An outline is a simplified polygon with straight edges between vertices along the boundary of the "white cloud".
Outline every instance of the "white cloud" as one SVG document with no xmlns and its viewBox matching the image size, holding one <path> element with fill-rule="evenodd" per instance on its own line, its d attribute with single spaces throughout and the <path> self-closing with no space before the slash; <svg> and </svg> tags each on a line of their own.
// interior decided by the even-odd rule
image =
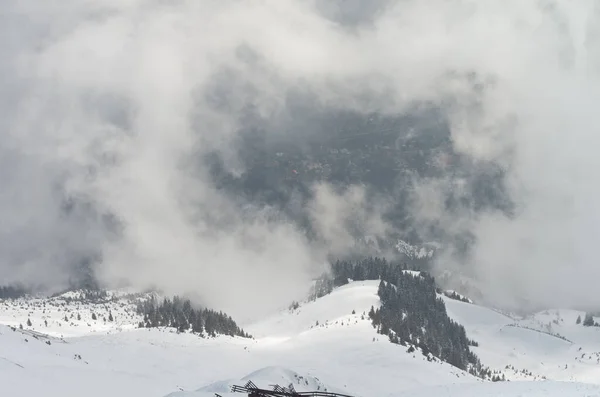
<svg viewBox="0 0 600 397">
<path fill-rule="evenodd" d="M 0 215 L 3 225 L 0 236 L 6 247 L 0 256 L 1 277 L 57 277 L 68 272 L 68 258 L 89 248 L 101 246 L 104 260 L 99 274 L 110 280 L 124 278 L 174 289 L 207 291 L 204 299 L 239 309 L 269 302 L 273 296 L 301 293 L 288 286 L 309 276 L 309 269 L 322 259 L 322 252 L 307 242 L 303 234 L 284 221 L 250 217 L 212 184 L 204 172 L 189 165 L 192 157 L 217 148 L 233 170 L 239 167 L 234 146 L 239 112 L 250 103 L 265 117 L 280 112 L 287 90 L 298 87 L 311 91 L 321 103 L 367 111 L 400 112 L 415 101 L 430 101 L 445 106 L 452 117 L 452 135 L 456 148 L 477 158 L 492 159 L 507 167 L 510 192 L 519 205 L 516 221 L 494 214 L 468 220 L 479 240 L 471 264 L 483 278 L 503 275 L 502 288 L 534 289 L 540 299 L 551 298 L 588 302 L 596 271 L 593 239 L 600 223 L 595 145 L 598 136 L 595 107 L 598 99 L 598 10 L 592 1 L 572 3 L 505 1 L 409 1 L 385 3 L 367 13 L 370 23 L 342 27 L 337 21 L 351 16 L 332 15 L 310 2 L 175 1 L 3 1 L 0 21 L 0 90 L 2 94 L 0 155 L 3 161 Z M 346 205 L 360 203 L 354 195 L 338 197 L 322 189 L 314 206 L 323 222 L 321 232 L 327 241 L 347 238 L 338 225 Z M 59 210 L 63 192 L 92 203 L 96 212 L 65 218 Z M 216 107 L 207 96 L 214 95 L 216 76 L 224 76 L 225 107 Z M 123 225 L 118 236 L 103 224 L 102 212 L 114 213 Z M 449 79 L 473 73 L 483 81 L 480 94 L 464 79 Z M 259 292 L 249 299 L 244 285 L 251 281 Z M 375 211 L 373 228 L 382 231 Z M 265 275 L 278 268 L 277 278 Z"/>
</svg>

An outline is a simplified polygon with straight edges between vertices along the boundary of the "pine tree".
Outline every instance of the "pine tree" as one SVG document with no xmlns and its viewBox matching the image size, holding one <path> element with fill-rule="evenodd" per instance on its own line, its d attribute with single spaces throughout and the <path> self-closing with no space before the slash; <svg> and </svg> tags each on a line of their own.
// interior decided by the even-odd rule
<svg viewBox="0 0 600 397">
<path fill-rule="evenodd" d="M 583 321 L 583 325 L 586 326 L 593 326 L 594 324 L 594 319 L 592 314 L 590 313 L 586 313 Z"/>
<path fill-rule="evenodd" d="M 81 321 L 81 316 L 78 312 L 77 316 L 77 320 L 80 321 Z"/>
<path fill-rule="evenodd" d="M 180 332 L 185 332 L 191 328 L 192 332 L 205 336 L 215 336 L 219 334 L 234 336 L 251 337 L 235 324 L 235 321 L 224 313 L 206 309 L 202 310 L 197 310 L 193 308 L 189 300 L 184 300 L 178 297 L 174 297 L 172 301 L 166 297 L 159 305 L 155 299 L 150 299 L 137 305 L 136 312 L 142 315 L 144 319 L 143 324 L 146 328 L 164 326 L 176 328 Z"/>
<path fill-rule="evenodd" d="M 92 313 L 92 320 L 97 320 L 97 317 L 95 313 Z"/>
<path fill-rule="evenodd" d="M 576 324 L 581 324 L 581 322 L 582 320 L 580 315 L 577 317 Z"/>
<path fill-rule="evenodd" d="M 109 312 L 109 315 L 108 320 L 112 322 L 113 320 L 114 322 L 114 316 L 113 318 L 112 312 Z"/>
<path fill-rule="evenodd" d="M 32 326 L 32 323 L 29 317 L 27 321 L 27 326 L 30 327 Z"/>
</svg>

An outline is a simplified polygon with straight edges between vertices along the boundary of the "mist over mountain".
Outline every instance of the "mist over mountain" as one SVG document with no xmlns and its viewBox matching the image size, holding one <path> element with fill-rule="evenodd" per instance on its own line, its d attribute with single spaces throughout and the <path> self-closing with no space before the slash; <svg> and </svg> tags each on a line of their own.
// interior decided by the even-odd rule
<svg viewBox="0 0 600 397">
<path fill-rule="evenodd" d="M 467 276 L 491 303 L 509 307 L 556 305 L 598 307 L 600 300 L 592 291 L 600 271 L 595 263 L 594 240 L 600 220 L 595 142 L 598 135 L 594 105 L 599 95 L 598 6 L 589 0 L 568 5 L 560 2 L 392 1 L 303 1 L 289 2 L 96 0 L 52 2 L 3 0 L 0 18 L 0 183 L 0 284 L 16 284 L 53 292 L 72 286 L 135 286 L 194 296 L 203 303 L 232 313 L 273 310 L 280 302 L 306 295 L 309 281 L 324 272 L 333 259 L 360 256 L 410 257 L 397 249 L 399 240 L 413 246 L 436 245 L 436 254 L 421 261 L 434 274 L 450 274 L 448 284 Z M 250 287 L 257 292 L 240 299 L 238 291 Z"/>
</svg>

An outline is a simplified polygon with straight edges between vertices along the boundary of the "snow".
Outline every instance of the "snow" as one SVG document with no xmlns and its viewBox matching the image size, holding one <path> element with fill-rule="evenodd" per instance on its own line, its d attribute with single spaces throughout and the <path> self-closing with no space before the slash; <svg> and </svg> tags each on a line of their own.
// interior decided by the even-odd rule
<svg viewBox="0 0 600 397">
<path fill-rule="evenodd" d="M 106 301 L 99 303 L 91 303 L 83 299 L 83 291 L 73 291 L 50 298 L 23 298 L 15 300 L 6 300 L 0 301 L 0 324 L 18 327 L 58 337 L 72 337 L 86 335 L 92 333 L 112 333 L 135 328 L 142 319 L 135 311 L 135 299 L 146 296 L 142 294 L 132 294 L 121 290 L 119 291 L 109 291 Z M 113 317 L 113 321 L 108 320 L 111 313 Z M 28 326 L 28 319 L 32 325 Z M 95 313 L 96 320 L 92 319 Z"/>
<path fill-rule="evenodd" d="M 264 389 L 272 389 L 273 385 L 277 384 L 283 387 L 288 387 L 292 384 L 295 391 L 302 392 L 314 391 L 335 392 L 342 392 L 334 387 L 326 385 L 316 377 L 303 375 L 291 370 L 281 367 L 275 366 L 271 366 L 253 372 L 240 379 L 235 379 L 217 382 L 201 388 L 193 392 L 176 392 L 168 395 L 171 397 L 182 397 L 209 396 L 213 397 L 216 392 L 222 396 L 231 394 L 231 387 L 235 385 L 242 386 L 251 381 L 258 387 Z M 241 397 L 240 393 L 234 396 Z"/>
<path fill-rule="evenodd" d="M 562 397 L 566 396 L 573 397 L 587 397 L 600 396 L 600 386 L 562 382 L 499 382 L 494 384 L 486 383 L 482 384 L 452 385 L 438 387 L 426 388 L 408 393 L 399 393 L 397 397 L 478 397 L 482 396 L 491 397 L 505 397 L 509 396 L 522 397 Z"/>
<path fill-rule="evenodd" d="M 461 294 L 454 290 L 444 290 L 443 293 L 446 297 L 451 298 L 454 296 L 458 298 L 459 298 L 459 300 L 465 301 L 469 303 L 474 303 L 473 301 L 464 295 Z"/>
<path fill-rule="evenodd" d="M 409 258 L 413 259 L 417 259 L 430 258 L 434 255 L 437 244 L 433 243 L 429 244 L 434 249 L 428 249 L 423 246 L 419 247 L 419 246 L 412 245 L 402 240 L 398 240 L 396 247 L 397 251 L 405 255 Z"/>
<path fill-rule="evenodd" d="M 479 343 L 479 347 L 474 347 L 473 351 L 478 355 L 483 363 L 494 370 L 502 370 L 506 377 L 513 380 L 530 380 L 549 379 L 563 381 L 576 381 L 600 384 L 600 327 L 584 327 L 575 323 L 578 315 L 584 317 L 584 313 L 568 310 L 554 310 L 535 314 L 526 318 L 510 317 L 487 308 L 450 299 L 443 297 L 450 317 L 464 326 L 469 337 Z"/>
<path fill-rule="evenodd" d="M 380 304 L 379 299 L 376 293 L 380 281 L 366 281 L 364 282 L 354 282 L 336 289 L 333 293 L 325 296 L 313 302 L 303 305 L 297 309 L 281 312 L 266 320 L 251 325 L 245 329 L 255 337 L 287 337 L 307 331 L 315 327 L 318 321 L 320 327 L 331 326 L 342 326 L 345 320 L 347 325 L 354 323 L 363 315 L 362 322 L 366 320 L 366 315 L 372 306 L 377 309 Z M 352 311 L 358 313 L 352 316 Z"/>
<path fill-rule="evenodd" d="M 134 310 L 135 301 L 130 294 L 114 294 L 115 299 L 101 304 L 81 301 L 73 294 L 46 299 L 34 298 L 0 302 L 0 322 L 14 327 L 0 326 L 0 384 L 8 396 L 44 395 L 48 397 L 78 395 L 93 396 L 214 396 L 215 392 L 227 397 L 232 384 L 244 385 L 249 379 L 261 387 L 294 385 L 298 391 L 329 390 L 360 397 L 378 396 L 549 395 L 600 395 L 599 386 L 556 382 L 512 382 L 508 384 L 484 382 L 445 363 L 429 361 L 418 352 L 408 354 L 406 347 L 392 344 L 372 327 L 367 314 L 371 307 L 379 307 L 379 300 L 376 294 L 379 281 L 351 282 L 316 301 L 303 303 L 296 310 L 285 310 L 261 321 L 242 325 L 255 339 L 224 337 L 204 339 L 189 333 L 179 334 L 169 329 L 137 329 L 139 318 Z M 600 346 L 598 330 L 575 325 L 576 313 L 559 312 L 563 319 L 560 331 L 578 341 L 571 343 L 542 332 L 513 326 L 541 327 L 554 313 L 523 319 L 515 319 L 482 307 L 444 298 L 450 315 L 466 326 L 469 337 L 478 341 L 481 346 L 474 349 L 485 365 L 502 370 L 513 379 L 533 379 L 537 376 L 519 375 L 503 368 L 508 364 L 556 380 L 576 380 L 582 382 L 600 382 L 598 366 L 585 356 Z M 116 318 L 114 322 L 100 320 L 111 312 Z M 98 313 L 99 321 L 91 321 L 91 312 Z M 25 324 L 29 317 L 33 324 L 28 330 Z M 565 371 L 563 363 L 568 361 L 570 367 Z M 70 321 L 64 322 L 65 312 Z M 48 327 L 41 324 L 48 319 Z"/>
</svg>

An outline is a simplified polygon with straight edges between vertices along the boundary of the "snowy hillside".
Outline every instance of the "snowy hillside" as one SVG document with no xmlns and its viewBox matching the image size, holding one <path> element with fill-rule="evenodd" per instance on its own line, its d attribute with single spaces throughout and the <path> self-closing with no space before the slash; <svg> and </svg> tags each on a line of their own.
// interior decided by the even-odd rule
<svg viewBox="0 0 600 397">
<path fill-rule="evenodd" d="M 171 397 L 198 397 L 202 396 L 213 397 L 215 393 L 224 396 L 228 395 L 233 396 L 242 397 L 243 395 L 231 393 L 231 388 L 235 385 L 244 385 L 249 381 L 253 382 L 258 388 L 271 390 L 274 384 L 286 387 L 292 386 L 297 392 L 313 391 L 336 392 L 340 390 L 334 387 L 326 385 L 316 377 L 302 375 L 294 371 L 281 367 L 277 367 L 273 366 L 260 369 L 249 374 L 240 379 L 234 379 L 216 382 L 201 388 L 193 392 L 176 392 L 168 395 Z"/>
<path fill-rule="evenodd" d="M 42 395 L 47 396 L 202 396 L 227 395 L 231 385 L 252 381 L 265 387 L 293 384 L 296 390 L 325 390 L 354 395 L 358 397 L 411 395 L 499 395 L 503 392 L 526 395 L 542 395 L 549 390 L 574 396 L 600 395 L 600 388 L 588 385 L 536 382 L 504 384 L 485 382 L 443 362 L 429 361 L 419 352 L 408 353 L 406 347 L 390 343 L 387 338 L 376 333 L 367 314 L 371 307 L 379 307 L 378 280 L 350 283 L 317 300 L 301 304 L 297 309 L 284 311 L 261 321 L 243 325 L 256 339 L 232 337 L 201 338 L 196 335 L 163 328 L 138 329 L 133 299 L 128 294 L 100 305 L 64 296 L 47 299 L 24 299 L 0 303 L 0 321 L 11 326 L 0 326 L 0 384 L 14 396 Z M 570 318 L 577 313 L 562 313 L 561 332 L 579 342 L 571 343 L 545 333 L 512 326 L 541 326 L 548 320 L 543 313 L 528 319 L 516 320 L 482 307 L 444 298 L 450 315 L 466 327 L 470 337 L 480 342 L 475 350 L 485 364 L 515 379 L 531 379 L 545 375 L 548 379 L 599 382 L 598 364 L 587 359 L 597 342 L 599 328 L 583 328 Z M 505 369 L 506 365 L 513 365 L 516 370 L 531 370 L 533 377 Z M 113 322 L 102 319 L 113 314 Z M 90 322 L 92 312 L 99 319 Z M 26 327 L 27 318 L 33 325 Z"/>
<path fill-rule="evenodd" d="M 398 397 L 477 397 L 483 396 L 490 397 L 567 397 L 595 397 L 600 396 L 600 386 L 577 383 L 557 382 L 548 382 L 508 382 L 460 385 L 451 385 L 426 388 L 398 394 Z"/>
<path fill-rule="evenodd" d="M 526 318 L 509 317 L 490 309 L 454 300 L 444 297 L 448 313 L 456 321 L 464 325 L 469 335 L 480 344 L 472 349 L 490 369 L 502 370 L 506 377 L 513 380 L 550 379 L 564 381 L 575 381 L 600 383 L 600 327 L 585 327 L 576 323 L 576 319 L 585 313 L 565 310 L 554 310 L 536 314 Z"/>
<path fill-rule="evenodd" d="M 222 337 L 206 339 L 190 334 L 177 334 L 174 330 L 156 329 L 135 329 L 138 318 L 126 316 L 125 305 L 122 311 L 116 313 L 119 301 L 109 308 L 120 322 L 107 336 L 104 322 L 84 323 L 70 328 L 73 332 L 63 334 L 64 340 L 52 339 L 49 346 L 44 338 L 33 338 L 30 331 L 0 327 L 1 384 L 8 385 L 15 395 L 28 396 L 37 393 L 62 396 L 83 393 L 88 396 L 125 395 L 163 395 L 180 390 L 194 391 L 212 383 L 230 379 L 238 379 L 262 368 L 275 366 L 287 368 L 304 377 L 316 377 L 330 388 L 352 394 L 370 396 L 375 389 L 378 395 L 391 396 L 399 391 L 427 385 L 479 381 L 469 375 L 444 363 L 431 363 L 418 354 L 407 354 L 404 348 L 390 344 L 387 339 L 376 333 L 366 315 L 371 306 L 378 304 L 376 281 L 351 283 L 314 302 L 308 303 L 293 311 L 287 310 L 264 321 L 245 326 L 257 339 Z M 30 317 L 37 323 L 45 314 L 43 300 L 3 305 L 1 321 L 13 325 Z M 74 301 L 73 308 L 65 302 L 67 313 L 77 307 L 85 315 L 99 308 Z M 53 309 L 51 318 L 59 321 L 65 311 Z M 54 333 L 65 325 L 50 329 Z M 87 330 L 87 334 L 74 331 Z M 129 317 L 132 323 L 124 322 Z"/>
<path fill-rule="evenodd" d="M 517 396 L 530 397 L 561 397 L 565 396 L 582 397 L 600 396 L 600 386 L 577 383 L 557 382 L 538 382 L 464 383 L 425 387 L 397 393 L 397 397 L 478 397 L 482 396 L 497 397 Z M 244 385 L 249 379 L 260 388 L 269 389 L 275 384 L 282 385 L 292 385 L 296 391 L 336 391 L 336 389 L 325 385 L 317 378 L 303 376 L 295 372 L 278 367 L 268 367 L 250 374 L 236 381 L 225 381 L 206 386 L 194 392 L 176 392 L 168 395 L 168 397 L 214 397 L 216 392 L 223 397 L 239 397 L 244 395 L 236 394 L 230 392 L 232 385 Z"/>
<path fill-rule="evenodd" d="M 0 301 L 0 324 L 18 327 L 57 337 L 79 336 L 94 333 L 110 333 L 135 328 L 142 318 L 136 313 L 135 306 L 138 298 L 144 296 L 127 291 L 108 291 L 105 297 L 92 299 L 87 297 L 85 291 L 72 291 L 50 298 L 24 298 Z"/>
</svg>

